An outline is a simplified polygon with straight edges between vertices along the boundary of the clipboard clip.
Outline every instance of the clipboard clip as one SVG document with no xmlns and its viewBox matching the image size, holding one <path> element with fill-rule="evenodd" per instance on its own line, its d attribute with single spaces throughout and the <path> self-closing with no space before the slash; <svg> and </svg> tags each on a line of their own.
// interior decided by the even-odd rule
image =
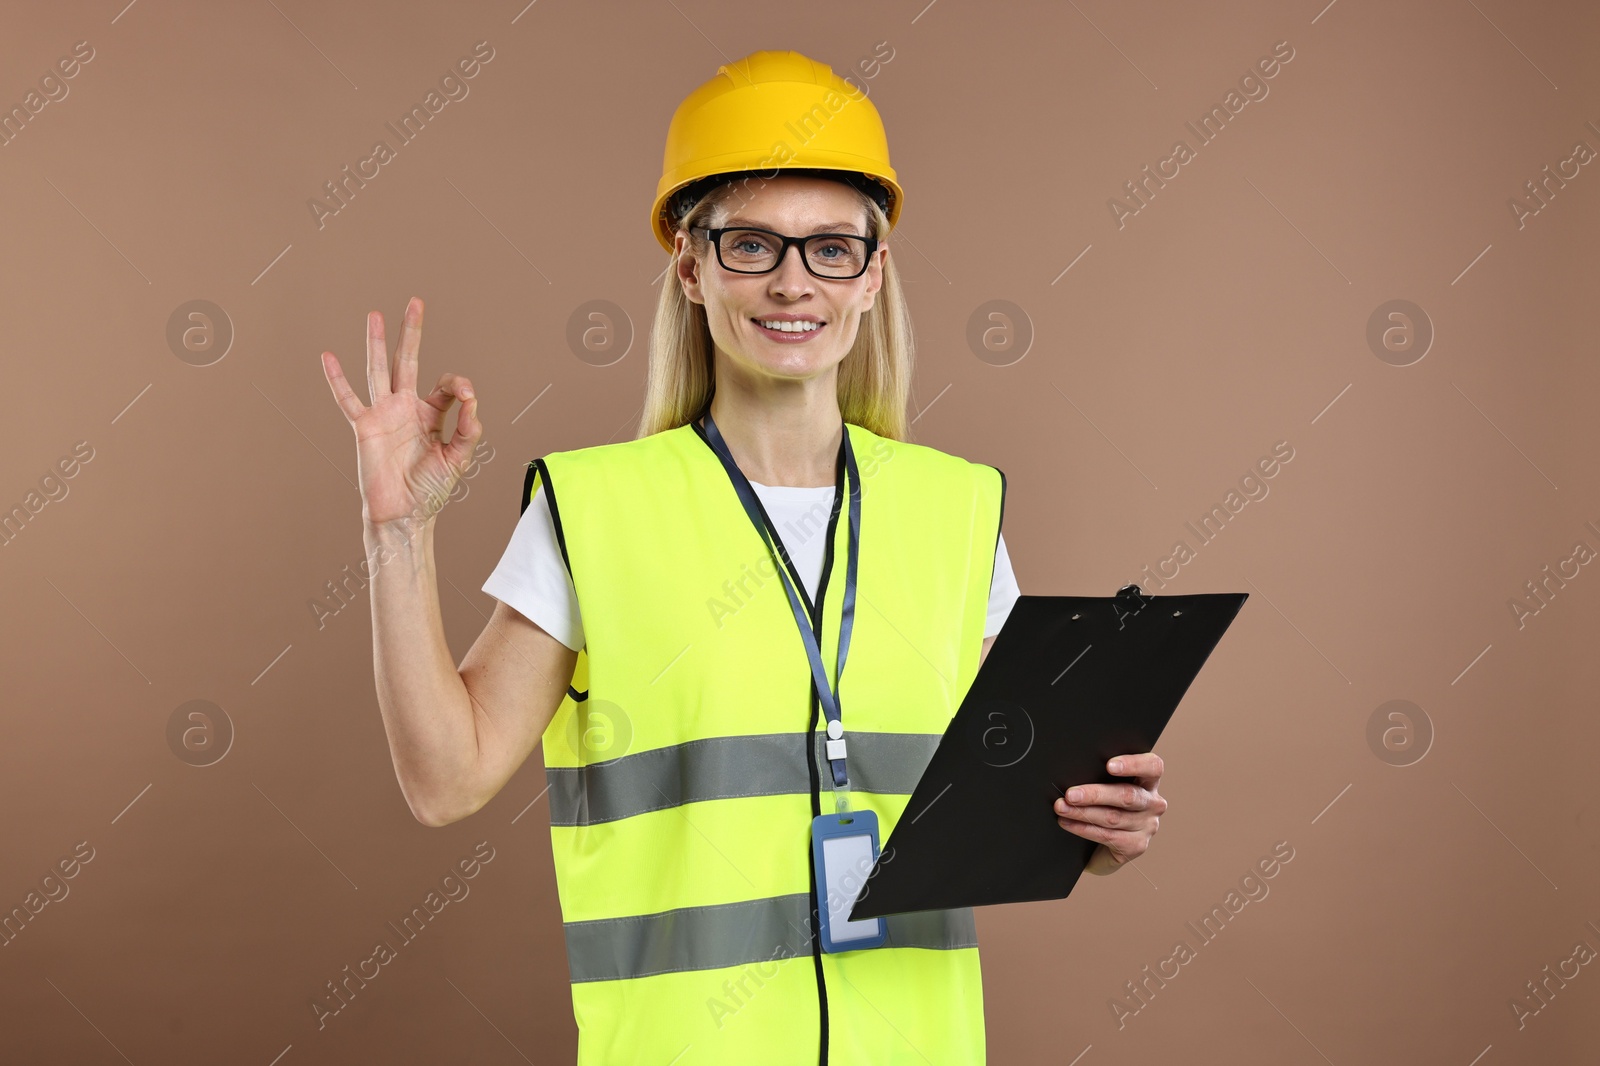
<svg viewBox="0 0 1600 1066">
<path fill-rule="evenodd" d="M 1119 630 L 1125 627 L 1127 619 L 1137 615 L 1150 603 L 1153 598 L 1145 596 L 1137 584 L 1127 584 L 1117 591 L 1112 606 L 1118 621 Z"/>
</svg>

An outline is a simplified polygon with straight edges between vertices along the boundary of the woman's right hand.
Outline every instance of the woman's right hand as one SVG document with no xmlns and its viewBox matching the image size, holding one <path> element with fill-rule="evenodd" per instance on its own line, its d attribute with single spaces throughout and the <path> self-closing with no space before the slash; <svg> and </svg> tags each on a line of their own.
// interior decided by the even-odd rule
<svg viewBox="0 0 1600 1066">
<path fill-rule="evenodd" d="M 321 353 L 322 365 L 334 397 L 355 430 L 364 520 L 369 528 L 380 528 L 410 521 L 431 522 L 464 472 L 483 428 L 476 416 L 477 400 L 468 378 L 446 372 L 428 396 L 419 399 L 416 388 L 423 302 L 414 296 L 407 305 L 392 379 L 381 312 L 372 311 L 367 315 L 367 377 L 371 406 L 365 408 L 344 377 L 338 359 L 330 352 Z M 452 440 L 444 443 L 440 436 L 449 408 L 458 398 L 463 403 Z"/>
</svg>

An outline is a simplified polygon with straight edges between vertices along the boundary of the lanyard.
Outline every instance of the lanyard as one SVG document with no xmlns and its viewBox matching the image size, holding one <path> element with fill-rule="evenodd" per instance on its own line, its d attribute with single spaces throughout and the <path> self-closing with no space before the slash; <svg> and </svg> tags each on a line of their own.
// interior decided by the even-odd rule
<svg viewBox="0 0 1600 1066">
<path fill-rule="evenodd" d="M 725 468 L 746 512 L 773 558 L 778 576 L 783 585 L 807 653 L 816 690 L 827 717 L 827 755 L 833 775 L 836 807 L 841 814 L 848 809 L 849 784 L 846 769 L 844 736 L 837 692 L 828 682 L 816 637 L 806 617 L 796 592 L 789 582 L 786 570 L 764 522 L 758 500 L 746 477 L 738 467 L 708 409 L 703 420 L 707 438 Z M 842 449 L 850 488 L 848 549 L 844 594 L 841 609 L 836 677 L 841 681 L 853 624 L 860 529 L 860 476 L 853 453 L 848 426 L 843 426 Z"/>
</svg>

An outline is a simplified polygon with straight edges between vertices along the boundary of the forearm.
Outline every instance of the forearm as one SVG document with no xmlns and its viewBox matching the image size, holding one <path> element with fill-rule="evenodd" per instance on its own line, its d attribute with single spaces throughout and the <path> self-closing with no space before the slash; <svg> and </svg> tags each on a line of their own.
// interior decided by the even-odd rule
<svg viewBox="0 0 1600 1066">
<path fill-rule="evenodd" d="M 401 529 L 367 526 L 364 535 L 369 563 L 376 691 L 399 783 L 409 806 L 419 819 L 429 823 L 452 819 L 454 809 L 469 792 L 478 761 L 477 733 L 469 693 L 453 661 L 443 629 L 433 548 L 433 521 L 407 535 Z"/>
</svg>

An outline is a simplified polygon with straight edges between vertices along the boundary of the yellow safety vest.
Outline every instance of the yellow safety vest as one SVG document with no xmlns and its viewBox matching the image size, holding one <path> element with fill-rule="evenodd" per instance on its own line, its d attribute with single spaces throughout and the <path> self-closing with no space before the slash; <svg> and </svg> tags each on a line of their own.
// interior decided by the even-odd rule
<svg viewBox="0 0 1600 1066">
<path fill-rule="evenodd" d="M 823 954 L 813 938 L 816 886 L 810 851 L 810 820 L 833 806 L 817 698 L 803 642 L 768 552 L 700 426 L 689 424 L 632 441 L 551 453 L 530 463 L 522 508 L 542 481 L 580 607 L 585 639 L 568 693 L 543 737 L 554 859 L 579 1036 L 578 1066 L 727 1064 L 873 1066 L 983 1063 L 986 1054 L 980 964 L 971 908 L 891 915 L 883 947 Z M 832 518 L 809 534 L 826 536 L 819 648 L 839 691 L 854 809 L 875 810 L 885 843 L 976 673 L 1004 499 L 1004 476 L 997 468 L 846 424 L 863 478 L 855 626 L 842 682 L 834 676 L 848 522 L 836 493 Z M 809 613 L 811 599 L 791 572 L 792 583 Z"/>
</svg>

